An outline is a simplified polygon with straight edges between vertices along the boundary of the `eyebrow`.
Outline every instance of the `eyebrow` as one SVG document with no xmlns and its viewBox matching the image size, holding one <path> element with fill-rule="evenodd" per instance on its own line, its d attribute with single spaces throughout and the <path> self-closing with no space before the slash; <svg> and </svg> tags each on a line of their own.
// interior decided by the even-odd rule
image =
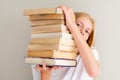
<svg viewBox="0 0 120 80">
<path fill-rule="evenodd" d="M 92 29 L 88 28 L 87 29 L 89 33 L 90 35 L 92 31 Z"/>
<path fill-rule="evenodd" d="M 89 30 L 91 30 L 91 28 L 86 28 Z"/>
<path fill-rule="evenodd" d="M 86 29 L 91 31 L 91 28 L 87 27 L 89 28 Z M 79 22 L 83 25 L 81 26 L 86 26 L 81 22 Z"/>
</svg>

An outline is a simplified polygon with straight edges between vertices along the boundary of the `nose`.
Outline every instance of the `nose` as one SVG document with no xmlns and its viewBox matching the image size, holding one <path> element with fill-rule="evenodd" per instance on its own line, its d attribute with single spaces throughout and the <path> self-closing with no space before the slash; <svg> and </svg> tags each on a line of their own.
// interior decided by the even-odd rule
<svg viewBox="0 0 120 80">
<path fill-rule="evenodd" d="M 85 31 L 84 28 L 81 28 L 80 31 L 83 36 L 85 35 Z"/>
<path fill-rule="evenodd" d="M 84 32 L 82 30 L 81 34 L 84 36 Z"/>
</svg>

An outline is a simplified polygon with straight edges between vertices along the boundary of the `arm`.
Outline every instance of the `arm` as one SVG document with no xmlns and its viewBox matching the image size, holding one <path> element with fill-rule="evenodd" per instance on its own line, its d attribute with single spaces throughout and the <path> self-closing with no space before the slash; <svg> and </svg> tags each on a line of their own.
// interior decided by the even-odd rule
<svg viewBox="0 0 120 80">
<path fill-rule="evenodd" d="M 66 26 L 68 27 L 72 34 L 78 49 L 80 53 L 80 55 L 82 59 L 84 65 L 88 74 L 93 77 L 95 77 L 99 72 L 99 64 L 96 60 L 92 53 L 91 49 L 88 45 L 86 41 L 84 40 L 82 35 L 79 30 L 75 22 L 75 18 L 72 8 L 67 7 L 63 6 L 59 7 L 62 9 L 65 15 L 66 19 Z"/>
<path fill-rule="evenodd" d="M 41 80 L 50 80 L 50 70 L 42 70 L 40 76 L 41 74 Z"/>
<path fill-rule="evenodd" d="M 51 71 L 54 70 L 62 68 L 63 67 L 55 66 L 51 67 L 47 67 L 45 62 L 43 62 L 42 66 L 38 65 L 36 65 L 36 69 L 37 71 L 41 71 L 40 77 L 41 76 L 40 80 L 50 80 L 51 75 Z"/>
<path fill-rule="evenodd" d="M 78 27 L 75 27 L 70 29 L 73 35 L 74 39 L 77 44 L 76 44 L 78 49 L 80 53 L 80 55 L 82 59 L 88 74 L 93 77 L 97 75 L 99 72 L 99 65 L 97 61 L 93 55 L 91 49 L 88 45 L 85 40 L 83 40 L 82 36 L 78 29 L 76 28 Z M 74 24 L 73 26 L 75 26 Z"/>
<path fill-rule="evenodd" d="M 41 76 L 40 80 L 50 80 L 50 74 L 51 70 L 47 67 L 46 68 L 46 63 L 45 65 L 44 61 L 42 66 L 38 65 L 36 65 L 36 70 L 41 71 L 40 74 L 41 72 L 40 76 Z"/>
</svg>

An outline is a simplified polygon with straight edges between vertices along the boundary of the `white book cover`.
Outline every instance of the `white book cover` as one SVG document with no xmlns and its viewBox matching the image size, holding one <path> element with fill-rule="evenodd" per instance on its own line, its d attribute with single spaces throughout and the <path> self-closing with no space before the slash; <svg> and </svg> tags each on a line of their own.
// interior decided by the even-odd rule
<svg viewBox="0 0 120 80">
<path fill-rule="evenodd" d="M 76 60 L 63 59 L 49 58 L 31 58 L 27 57 L 26 59 L 25 57 L 25 62 L 31 64 L 38 64 L 42 65 L 43 60 L 45 62 L 47 66 L 76 66 Z"/>
<path fill-rule="evenodd" d="M 72 34 L 67 33 L 63 32 L 58 32 L 54 33 L 46 33 L 34 34 L 31 35 L 31 38 L 56 38 L 61 37 L 71 39 L 73 39 Z"/>
</svg>

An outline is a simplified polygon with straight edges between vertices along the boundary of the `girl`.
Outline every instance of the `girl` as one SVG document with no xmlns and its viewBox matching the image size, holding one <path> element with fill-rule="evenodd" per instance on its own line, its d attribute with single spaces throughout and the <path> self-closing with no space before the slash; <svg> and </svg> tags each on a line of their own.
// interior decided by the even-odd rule
<svg viewBox="0 0 120 80">
<path fill-rule="evenodd" d="M 65 16 L 66 21 L 66 25 L 72 34 L 75 42 L 77 46 L 79 52 L 77 58 L 76 57 L 77 62 L 77 66 L 75 67 L 62 67 L 62 68 L 57 66 L 51 67 L 53 68 L 46 67 L 46 65 L 43 61 L 43 66 L 41 67 L 38 65 L 32 65 L 33 76 L 34 80 L 93 80 L 94 77 L 97 76 L 100 70 L 99 62 L 99 58 L 97 50 L 93 47 L 94 37 L 94 22 L 93 20 L 88 14 L 80 12 L 76 12 L 75 15 L 72 9 L 72 8 L 64 6 L 63 6 L 58 7 L 62 9 Z"/>
</svg>

